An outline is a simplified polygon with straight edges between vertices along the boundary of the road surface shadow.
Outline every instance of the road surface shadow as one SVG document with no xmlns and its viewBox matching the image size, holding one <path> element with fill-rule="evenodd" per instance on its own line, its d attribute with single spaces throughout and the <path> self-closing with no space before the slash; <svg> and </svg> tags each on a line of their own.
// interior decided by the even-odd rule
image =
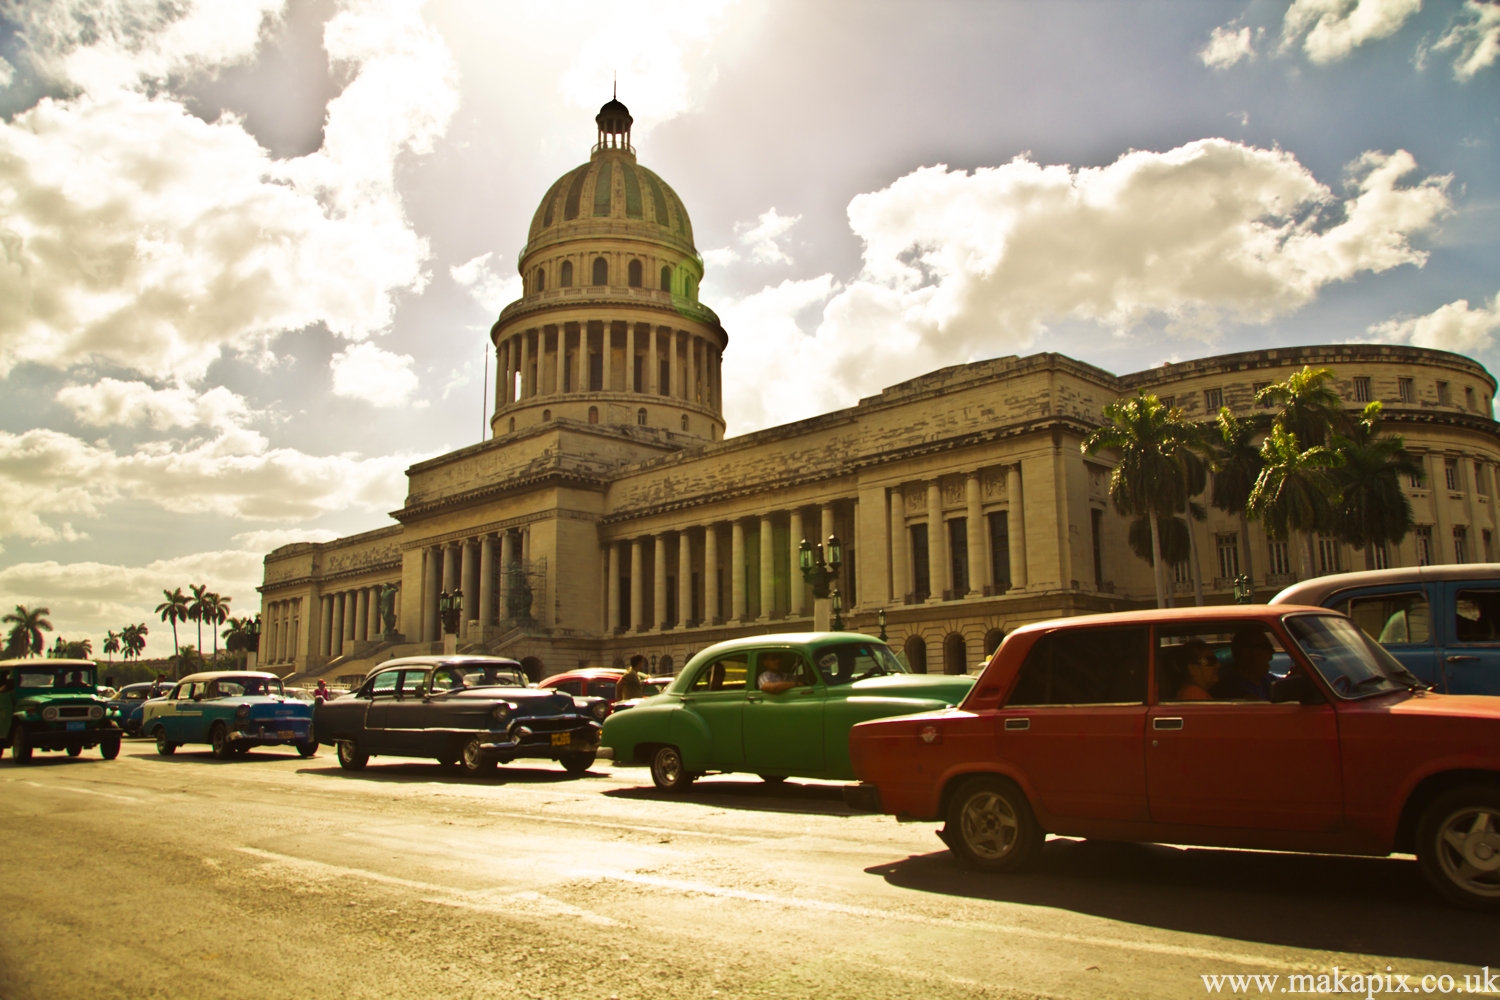
<svg viewBox="0 0 1500 1000">
<path fill-rule="evenodd" d="M 842 785 L 805 784 L 792 781 L 773 784 L 756 779 L 713 778 L 698 780 L 684 792 L 664 792 L 652 786 L 610 789 L 602 793 L 606 797 L 643 801 L 697 802 L 723 808 L 759 811 L 787 812 L 839 816 L 856 815 L 844 804 Z"/>
<path fill-rule="evenodd" d="M 297 773 L 359 781 L 398 783 L 429 783 L 434 781 L 479 787 L 509 784 L 541 784 L 567 782 L 606 776 L 604 772 L 591 770 L 578 775 L 570 774 L 557 765 L 555 769 L 516 764 L 502 765 L 483 777 L 466 777 L 455 767 L 447 767 L 430 760 L 390 758 L 389 764 L 374 758 L 363 770 L 353 771 L 340 768 L 330 754 L 328 765 L 319 765 L 310 760 L 311 766 L 299 768 Z"/>
<path fill-rule="evenodd" d="M 920 891 L 1057 908 L 1152 927 L 1297 948 L 1419 959 L 1476 966 L 1495 964 L 1500 915 L 1479 914 L 1446 905 L 1430 892 L 1414 860 L 1407 858 L 1362 858 L 1052 839 L 1033 870 L 1013 875 L 978 873 L 961 867 L 947 850 L 864 869 L 896 886 Z"/>
</svg>

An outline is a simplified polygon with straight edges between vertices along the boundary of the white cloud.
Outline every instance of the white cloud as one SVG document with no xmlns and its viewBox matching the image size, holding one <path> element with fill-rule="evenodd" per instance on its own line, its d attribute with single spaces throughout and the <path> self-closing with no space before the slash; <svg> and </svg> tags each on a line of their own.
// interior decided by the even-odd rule
<svg viewBox="0 0 1500 1000">
<path fill-rule="evenodd" d="M 235 534 L 232 538 L 242 550 L 258 553 L 266 553 L 285 545 L 301 542 L 328 542 L 338 537 L 337 532 L 329 529 L 310 529 L 293 528 L 289 529 L 264 529 Z"/>
<path fill-rule="evenodd" d="M 523 284 L 519 274 L 503 278 L 491 269 L 490 263 L 493 253 L 487 252 L 461 265 L 450 267 L 449 272 L 453 280 L 468 291 L 471 297 L 489 313 L 497 316 L 502 308 L 522 295 Z"/>
<path fill-rule="evenodd" d="M 782 248 L 779 242 L 795 224 L 801 220 L 802 216 L 781 216 L 773 205 L 753 222 L 739 222 L 735 224 L 736 242 L 747 250 L 751 261 L 763 264 L 791 264 L 794 260 Z M 740 259 L 740 252 L 731 246 L 702 251 L 701 255 L 707 267 L 724 267 Z"/>
<path fill-rule="evenodd" d="M 1446 177 L 1401 184 L 1417 167 L 1409 153 L 1366 154 L 1350 166 L 1350 196 L 1339 200 L 1289 153 L 1208 138 L 1165 152 L 1134 151 L 1101 168 L 1043 167 L 1024 158 L 968 173 L 939 166 L 919 169 L 877 192 L 858 195 L 848 206 L 851 227 L 865 244 L 863 272 L 832 295 L 812 333 L 804 333 L 794 318 L 833 286 L 789 282 L 719 309 L 731 334 L 725 410 L 735 432 L 821 412 L 925 370 L 1028 349 L 1052 322 L 1083 320 L 1125 335 L 1147 323 L 1171 336 L 1211 340 L 1223 323 L 1263 323 L 1301 308 L 1328 284 L 1427 260 L 1410 239 L 1431 229 L 1450 208 Z M 754 350 L 741 355 L 734 331 L 754 331 Z M 754 386 L 754 392 L 734 393 L 733 384 Z"/>
<path fill-rule="evenodd" d="M 1402 317 L 1371 326 L 1368 331 L 1381 341 L 1401 343 L 1471 355 L 1492 346 L 1494 333 L 1500 329 L 1500 292 L 1496 293 L 1486 308 L 1482 302 L 1479 308 L 1471 308 L 1467 299 L 1459 299 L 1420 317 Z"/>
<path fill-rule="evenodd" d="M 96 426 L 133 426 L 146 425 L 158 430 L 202 426 L 224 431 L 243 429 L 253 416 L 244 398 L 221 385 L 201 393 L 182 385 L 159 390 L 142 381 L 124 381 L 106 377 L 91 385 L 68 385 L 58 391 L 56 399 L 71 409 L 81 423 Z"/>
<path fill-rule="evenodd" d="M 373 406 L 384 408 L 405 405 L 418 388 L 418 377 L 411 369 L 414 359 L 411 355 L 399 355 L 383 350 L 368 342 L 352 344 L 347 350 L 334 354 L 330 362 L 333 390 L 336 395 L 366 402 Z"/>
<path fill-rule="evenodd" d="M 59 563 L 54 561 L 22 563 L 0 569 L 0 608 L 20 604 L 48 607 L 56 633 L 70 639 L 90 637 L 96 657 L 106 659 L 101 646 L 108 630 L 120 630 L 125 624 L 148 624 L 147 657 L 162 657 L 172 653 L 172 630 L 153 610 L 163 599 L 162 591 L 201 583 L 232 600 L 231 614 L 241 617 L 259 612 L 259 595 L 254 588 L 261 582 L 263 557 L 260 552 L 228 550 L 204 552 L 132 566 L 94 562 Z M 179 640 L 183 643 L 197 643 L 196 624 L 179 625 Z M 204 646 L 212 648 L 210 634 L 205 627 Z"/>
<path fill-rule="evenodd" d="M 14 77 L 14 67 L 6 60 L 0 56 L 0 90 L 8 88 L 13 81 Z"/>
<path fill-rule="evenodd" d="M 1229 26 L 1215 27 L 1210 35 L 1210 40 L 1199 53 L 1199 57 L 1205 66 L 1215 69 L 1228 69 L 1243 60 L 1253 60 L 1256 54 L 1253 46 L 1251 29 L 1247 26 L 1236 30 Z"/>
<path fill-rule="evenodd" d="M 1475 0 L 1465 0 L 1463 16 L 1470 19 L 1455 24 L 1432 48 L 1436 51 L 1456 50 L 1453 67 L 1455 78 L 1466 83 L 1480 71 L 1494 64 L 1500 56 L 1500 2 L 1479 2 Z"/>
<path fill-rule="evenodd" d="M 1359 45 L 1391 36 L 1420 10 L 1421 0 L 1294 0 L 1284 16 L 1281 49 L 1287 52 L 1301 37 L 1303 50 L 1311 61 L 1321 65 L 1338 61 L 1349 55 Z"/>
<path fill-rule="evenodd" d="M 725 267 L 739 259 L 739 254 L 731 247 L 726 247 L 703 250 L 700 255 L 703 259 L 707 268 Z"/>
<path fill-rule="evenodd" d="M 442 398 L 447 399 L 453 391 L 470 384 L 473 365 L 469 362 L 464 362 L 462 369 L 456 368 L 451 369 L 449 378 L 442 389 Z"/>
<path fill-rule="evenodd" d="M 450 57 L 414 2 L 349 0 L 324 29 L 330 60 L 350 69 L 351 83 L 328 107 L 324 147 L 300 159 L 274 160 L 232 115 L 206 124 L 153 80 L 248 58 L 281 4 L 268 0 L 217 4 L 77 3 L 26 6 L 27 59 L 71 90 L 65 98 L 45 99 L 0 127 L 0 240 L 7 264 L 0 266 L 0 376 L 24 360 L 64 368 L 100 358 L 161 380 L 196 382 L 224 351 L 261 351 L 272 338 L 320 323 L 339 336 L 358 341 L 389 326 L 397 292 L 422 290 L 428 247 L 407 222 L 394 177 L 394 162 L 401 153 L 429 151 L 458 101 Z"/>
</svg>

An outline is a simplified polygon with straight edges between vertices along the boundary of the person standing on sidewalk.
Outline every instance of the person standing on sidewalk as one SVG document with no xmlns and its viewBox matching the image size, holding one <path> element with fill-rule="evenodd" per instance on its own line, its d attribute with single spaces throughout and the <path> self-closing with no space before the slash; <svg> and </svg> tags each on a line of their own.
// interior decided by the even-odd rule
<svg viewBox="0 0 1500 1000">
<path fill-rule="evenodd" d="M 622 701 L 641 698 L 644 694 L 644 683 L 639 668 L 645 664 L 644 656 L 636 654 L 631 656 L 627 671 L 621 677 L 617 683 L 616 694 L 616 701 Z"/>
</svg>

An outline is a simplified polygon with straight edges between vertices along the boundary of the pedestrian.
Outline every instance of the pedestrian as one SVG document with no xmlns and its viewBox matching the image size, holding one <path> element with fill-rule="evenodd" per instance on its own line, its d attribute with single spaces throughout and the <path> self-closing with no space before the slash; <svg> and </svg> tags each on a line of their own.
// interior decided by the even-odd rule
<svg viewBox="0 0 1500 1000">
<path fill-rule="evenodd" d="M 627 670 L 621 677 L 617 683 L 616 694 L 616 701 L 622 701 L 641 698 L 644 694 L 644 684 L 640 668 L 645 664 L 645 656 L 638 654 L 631 656 Z"/>
<path fill-rule="evenodd" d="M 325 680 L 320 678 L 317 682 L 314 692 L 314 699 L 316 704 L 320 705 L 331 698 L 331 693 L 326 684 Z"/>
<path fill-rule="evenodd" d="M 166 679 L 164 674 L 158 673 L 152 684 L 150 691 L 151 698 L 157 697 L 164 693 L 167 684 Z"/>
</svg>

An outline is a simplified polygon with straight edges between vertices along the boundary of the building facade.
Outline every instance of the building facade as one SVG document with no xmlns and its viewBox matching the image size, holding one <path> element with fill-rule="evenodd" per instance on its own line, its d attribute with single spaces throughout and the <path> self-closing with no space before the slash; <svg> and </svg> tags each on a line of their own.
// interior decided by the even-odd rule
<svg viewBox="0 0 1500 1000">
<path fill-rule="evenodd" d="M 519 658 L 535 676 L 647 654 L 656 672 L 670 672 L 707 644 L 738 635 L 811 628 L 812 598 L 797 568 L 800 541 L 840 537 L 846 554 L 837 580 L 847 627 L 875 634 L 883 610 L 889 642 L 921 671 L 973 672 L 1007 632 L 1029 621 L 1154 604 L 1153 574 L 1127 545 L 1127 524 L 1107 502 L 1111 456 L 1086 457 L 1079 448 L 1108 402 L 1143 390 L 1171 400 L 1190 418 L 1210 419 L 1221 405 L 1249 414 L 1257 389 L 1307 364 L 1330 367 L 1350 408 L 1383 400 L 1388 431 L 1402 433 L 1428 470 L 1425 484 L 1405 483 L 1420 527 L 1389 552 L 1357 552 L 1331 538 L 1314 539 L 1312 566 L 1302 544 L 1270 541 L 1259 527 L 1215 511 L 1192 527 L 1205 599 L 1227 602 L 1236 576 L 1248 570 L 1262 599 L 1296 579 L 1353 568 L 1494 560 L 1500 431 L 1490 414 L 1496 381 L 1473 360 L 1444 352 L 1385 345 L 1299 347 L 1219 356 L 1118 376 L 1058 354 L 1007 357 L 947 368 L 892 386 L 848 409 L 725 440 L 721 389 L 727 332 L 696 294 L 704 271 L 681 200 L 662 180 L 634 162 L 628 110 L 614 101 L 602 108 L 592 159 L 554 183 L 538 209 L 519 262 L 526 290 L 494 323 L 498 384 L 489 440 L 410 467 L 408 499 L 387 527 L 326 543 L 294 543 L 268 554 L 262 594 L 262 663 L 283 673 L 353 679 L 387 657 L 441 649 L 440 595 L 462 591 L 458 648 Z M 1177 599 L 1193 599 L 1191 565 L 1172 568 Z M 381 593 L 396 628 L 378 625 Z"/>
</svg>

